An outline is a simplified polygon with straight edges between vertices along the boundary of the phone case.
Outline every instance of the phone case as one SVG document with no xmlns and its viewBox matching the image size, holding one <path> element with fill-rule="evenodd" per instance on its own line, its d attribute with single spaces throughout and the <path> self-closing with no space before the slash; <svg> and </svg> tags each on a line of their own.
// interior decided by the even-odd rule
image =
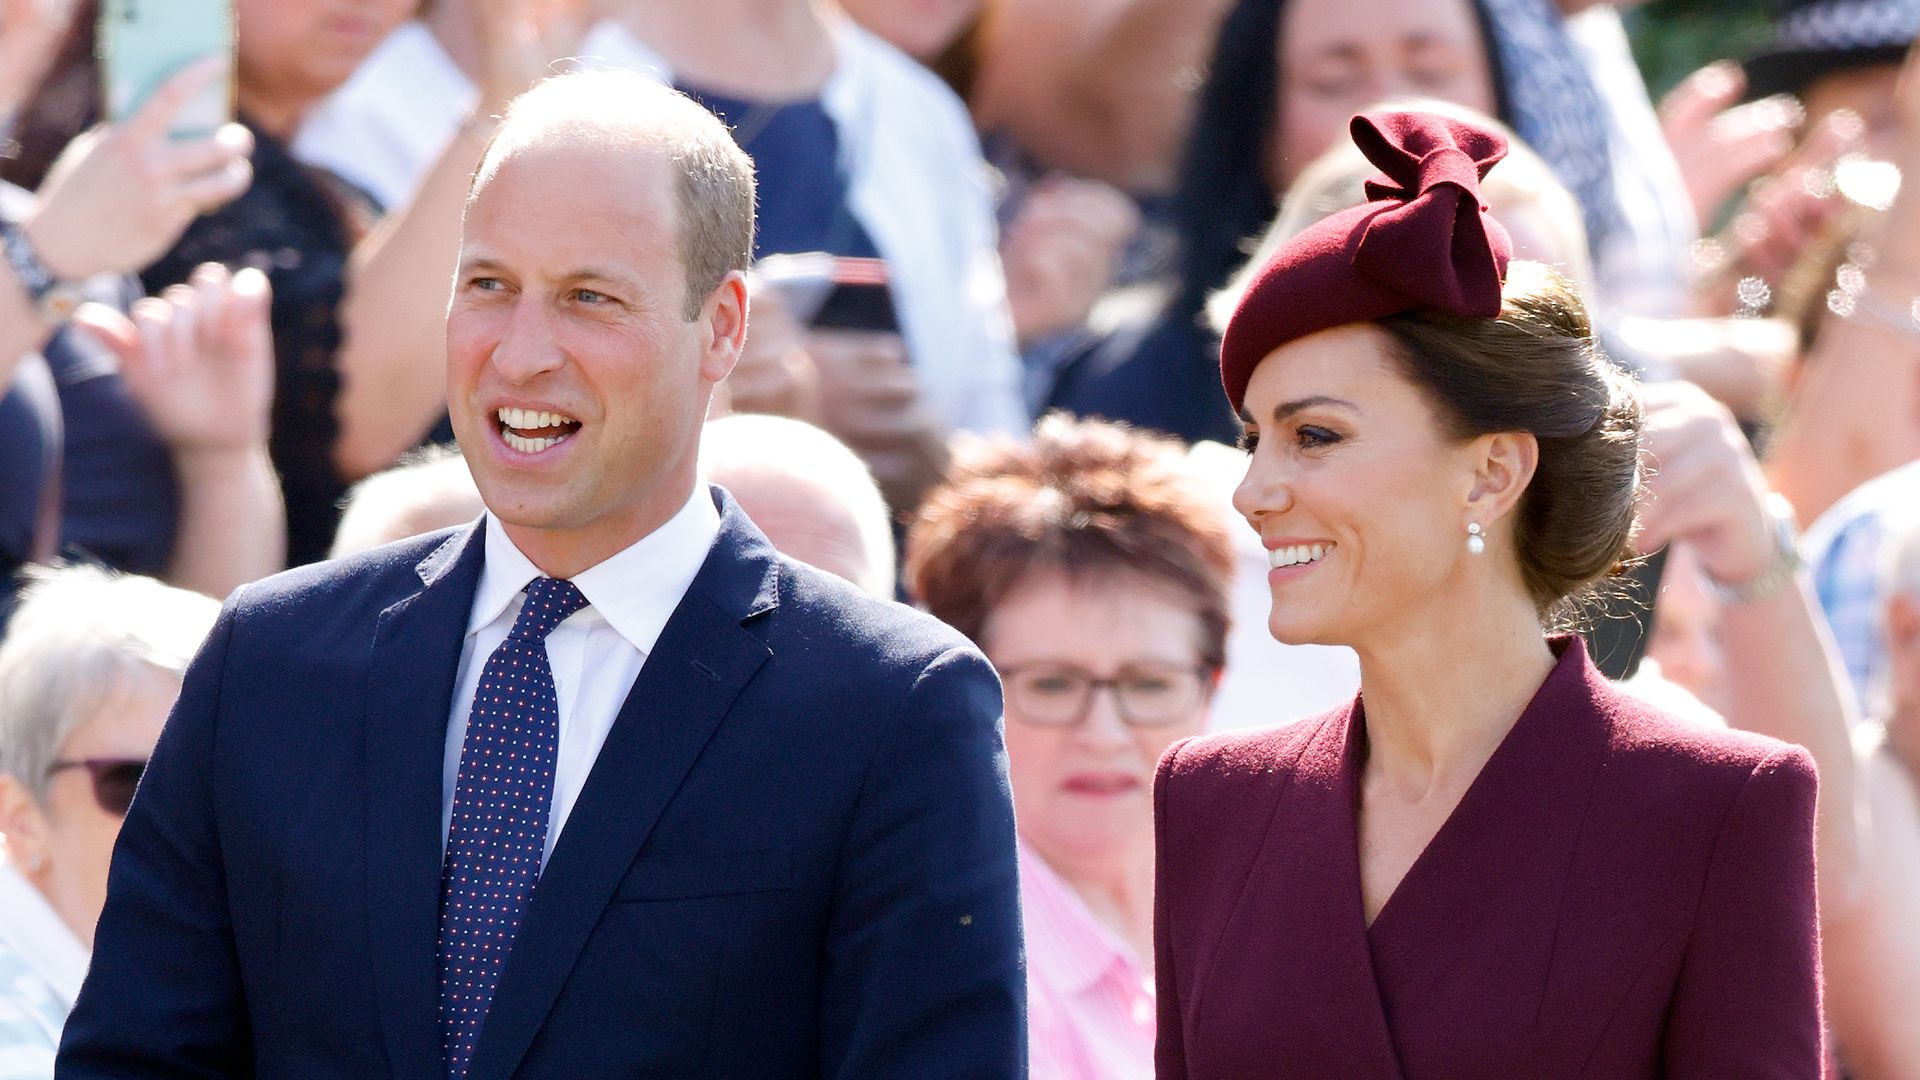
<svg viewBox="0 0 1920 1080">
<path fill-rule="evenodd" d="M 226 75 L 216 79 L 184 106 L 169 126 L 172 136 L 180 139 L 205 137 L 232 118 L 233 84 L 234 16 L 232 0 L 103 0 L 98 35 L 100 64 L 107 115 L 117 123 L 136 113 L 164 82 L 188 66 L 210 55 L 226 58 Z"/>
</svg>

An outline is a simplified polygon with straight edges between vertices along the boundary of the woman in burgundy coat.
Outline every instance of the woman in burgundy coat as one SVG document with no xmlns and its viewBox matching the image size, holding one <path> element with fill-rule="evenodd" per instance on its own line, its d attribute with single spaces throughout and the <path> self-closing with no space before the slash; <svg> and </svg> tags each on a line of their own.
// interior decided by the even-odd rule
<svg viewBox="0 0 1920 1080">
<path fill-rule="evenodd" d="M 1592 667 L 1579 640 L 1544 631 L 1628 553 L 1638 472 L 1640 410 L 1632 388 L 1595 350 L 1580 301 L 1551 270 L 1508 259 L 1508 239 L 1478 201 L 1478 181 L 1506 149 L 1496 134 L 1420 113 L 1357 116 L 1352 135 L 1385 174 L 1368 187 L 1372 202 L 1323 220 L 1282 247 L 1249 290 L 1224 334 L 1222 380 L 1246 423 L 1250 470 L 1234 502 L 1271 551 L 1272 633 L 1282 641 L 1352 645 L 1361 657 L 1363 694 L 1350 706 L 1270 731 L 1207 737 L 1174 745 L 1156 777 L 1158 1069 L 1163 1080 L 1258 1077 L 1466 1080 L 1470 1078 L 1819 1077 L 1822 1065 L 1813 843 L 1815 772 L 1804 750 L 1750 734 L 1689 726 L 1614 690 Z M 1765 591 L 1793 569 L 1786 552 L 1728 590 Z"/>
</svg>

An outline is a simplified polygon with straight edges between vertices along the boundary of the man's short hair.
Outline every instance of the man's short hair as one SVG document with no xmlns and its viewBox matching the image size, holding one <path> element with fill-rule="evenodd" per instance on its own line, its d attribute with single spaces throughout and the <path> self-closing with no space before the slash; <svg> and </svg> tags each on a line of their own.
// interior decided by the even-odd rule
<svg viewBox="0 0 1920 1080">
<path fill-rule="evenodd" d="M 162 584 L 150 578 L 119 574 L 88 565 L 54 569 L 36 568 L 24 572 L 28 580 L 0 648 L 0 773 L 15 777 L 37 801 L 44 801 L 49 771 L 69 736 L 125 685 L 128 678 L 142 668 L 180 677 L 214 624 L 220 605 L 206 596 Z"/>
<path fill-rule="evenodd" d="M 660 151 L 676 168 L 676 206 L 680 223 L 677 244 L 686 273 L 686 319 L 697 318 L 707 296 L 733 271 L 745 271 L 752 262 L 755 228 L 756 182 L 753 161 L 735 141 L 722 121 L 689 97 L 644 75 L 614 70 L 576 71 L 543 80 L 511 102 L 478 167 L 469 194 L 469 201 L 510 154 L 546 134 L 563 133 L 604 142 L 619 141 Z"/>
</svg>

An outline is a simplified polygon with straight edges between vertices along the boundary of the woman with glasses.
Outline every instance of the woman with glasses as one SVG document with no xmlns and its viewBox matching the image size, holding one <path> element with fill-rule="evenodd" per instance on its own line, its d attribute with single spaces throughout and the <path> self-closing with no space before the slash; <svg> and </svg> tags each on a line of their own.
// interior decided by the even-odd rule
<svg viewBox="0 0 1920 1080">
<path fill-rule="evenodd" d="M 1170 743 L 1201 732 L 1224 661 L 1232 551 L 1226 523 L 1177 444 L 1105 422 L 1076 422 L 1058 414 L 1041 421 L 1030 443 L 993 442 L 960 453 L 946 483 L 927 498 L 908 536 L 906 580 L 930 611 L 975 640 L 1003 676 L 1007 739 L 1018 824 L 1028 965 L 1031 1075 L 1056 1080 L 1128 1080 L 1153 1076 L 1152 893 L 1154 876 L 1151 786 L 1155 764 Z"/>
<path fill-rule="evenodd" d="M 104 903 L 111 851 L 145 764 L 181 686 L 182 673 L 217 617 L 218 604 L 203 595 L 86 566 L 31 572 L 0 650 L 0 836 L 6 843 L 0 863 L 0 1076 L 51 1076 L 61 1028 L 85 974 L 94 928 Z"/>
</svg>

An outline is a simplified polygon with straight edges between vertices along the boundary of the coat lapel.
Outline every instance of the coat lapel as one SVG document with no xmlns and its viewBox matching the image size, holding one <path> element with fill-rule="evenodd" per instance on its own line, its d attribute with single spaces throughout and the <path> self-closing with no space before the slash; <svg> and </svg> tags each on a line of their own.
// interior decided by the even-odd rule
<svg viewBox="0 0 1920 1080">
<path fill-rule="evenodd" d="M 647 659 L 602 748 L 531 901 L 487 1017 L 469 1074 L 472 1080 L 504 1080 L 515 1072 L 574 966 L 590 934 L 657 821 L 742 690 L 771 655 L 761 638 L 743 624 L 777 606 L 778 567 L 772 547 L 731 501 L 721 493 L 722 526 L 708 558 Z"/>
<path fill-rule="evenodd" d="M 1402 1076 L 1370 962 L 1358 875 L 1355 780 L 1348 731 L 1354 717 L 1351 710 L 1323 721 L 1302 750 L 1277 801 L 1265 839 L 1221 940 L 1230 944 L 1216 951 L 1202 977 L 1196 1011 L 1206 1018 L 1195 1040 L 1204 1044 L 1214 1023 L 1235 1060 L 1283 1063 L 1289 1076 L 1363 1076 L 1394 1080 Z M 1269 977 L 1276 972 L 1288 972 L 1286 985 L 1275 985 Z"/>
<path fill-rule="evenodd" d="M 425 1080 L 444 1076 L 437 1016 L 439 994 L 436 968 L 442 840 L 441 812 L 445 737 L 465 629 L 484 557 L 484 545 L 477 523 L 455 533 L 416 567 L 423 588 L 381 612 L 369 665 L 365 780 L 367 880 L 374 969 L 381 1023 L 395 1077 Z"/>
<path fill-rule="evenodd" d="M 1576 639 L 1560 644 L 1560 661 L 1432 840 L 1401 881 L 1367 933 L 1384 1008 L 1408 1077 L 1419 1079 L 1484 1074 L 1489 1062 L 1526 1063 L 1538 1049 L 1541 1009 L 1572 863 L 1589 798 L 1606 750 L 1608 724 L 1595 706 L 1588 679 L 1598 679 Z"/>
</svg>

